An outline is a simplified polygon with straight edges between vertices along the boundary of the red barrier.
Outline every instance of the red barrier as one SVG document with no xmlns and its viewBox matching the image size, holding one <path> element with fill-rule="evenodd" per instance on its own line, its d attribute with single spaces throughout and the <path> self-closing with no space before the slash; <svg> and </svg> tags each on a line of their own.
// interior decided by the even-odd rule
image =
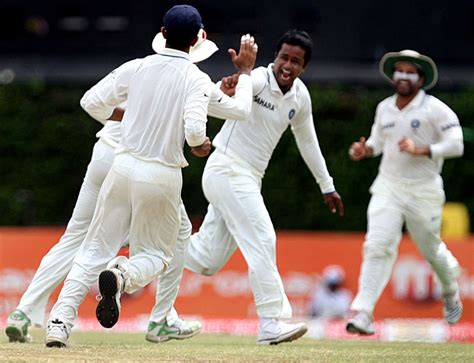
<svg viewBox="0 0 474 363">
<path fill-rule="evenodd" d="M 361 246 L 365 235 L 358 233 L 282 232 L 277 233 L 278 267 L 284 281 L 286 291 L 292 304 L 295 317 L 307 314 L 310 300 L 318 281 L 318 276 L 327 265 L 334 264 L 342 265 L 346 273 L 346 287 L 355 294 L 361 258 Z M 213 277 L 203 277 L 187 272 L 183 279 L 177 304 L 178 311 L 184 314 L 201 316 L 205 318 L 255 318 L 255 310 L 247 274 L 246 265 L 240 253 L 236 253 L 222 271 Z M 429 265 L 422 258 L 412 242 L 405 236 L 400 246 L 400 253 L 390 282 L 380 300 L 375 313 L 377 319 L 402 317 L 409 318 L 442 318 L 439 286 L 434 282 Z M 59 238 L 64 228 L 0 228 L 0 316 L 8 313 L 15 307 L 31 279 L 42 257 Z M 474 236 L 462 241 L 448 241 L 449 247 L 463 267 L 460 283 L 465 312 L 462 321 L 474 321 Z M 121 317 L 128 318 L 133 317 L 137 314 L 148 314 L 154 303 L 155 288 L 153 284 L 133 295 L 124 298 Z M 80 318 L 94 318 L 96 291 L 92 290 L 86 299 L 80 310 Z M 53 295 L 52 302 L 57 298 L 58 289 Z"/>
</svg>

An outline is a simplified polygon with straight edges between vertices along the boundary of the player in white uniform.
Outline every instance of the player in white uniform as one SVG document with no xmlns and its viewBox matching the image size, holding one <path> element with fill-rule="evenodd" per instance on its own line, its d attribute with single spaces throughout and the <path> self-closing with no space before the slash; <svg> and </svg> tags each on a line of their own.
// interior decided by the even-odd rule
<svg viewBox="0 0 474 363">
<path fill-rule="evenodd" d="M 404 224 L 423 255 L 431 265 L 442 286 L 445 319 L 451 324 L 457 323 L 463 313 L 456 279 L 459 272 L 458 262 L 439 237 L 442 209 L 445 199 L 442 179 L 440 175 L 444 158 L 460 157 L 463 153 L 463 136 L 458 117 L 447 105 L 422 90 L 431 88 L 437 82 L 437 67 L 430 58 L 410 50 L 385 54 L 380 63 L 381 73 L 394 85 L 395 94 L 378 104 L 370 137 L 367 141 L 363 138 L 351 145 L 349 152 L 351 159 L 358 160 L 382 154 L 378 175 L 370 189 L 372 196 L 367 210 L 368 228 L 363 250 L 363 259 L 359 280 L 359 290 L 351 306 L 354 315 L 348 320 L 347 329 L 350 333 L 374 334 L 373 313 L 376 303 L 388 281 L 396 258 Z"/>
<path fill-rule="evenodd" d="M 262 179 L 274 149 L 284 131 L 290 126 L 302 156 L 317 182 L 331 211 L 343 214 L 343 207 L 341 199 L 334 187 L 319 146 L 312 117 L 311 100 L 308 90 L 298 77 L 304 70 L 311 57 L 312 41 L 306 32 L 291 30 L 280 39 L 274 64 L 255 69 L 252 74 L 254 100 L 251 114 L 246 122 L 227 120 L 213 142 L 216 149 L 207 161 L 203 176 L 203 190 L 209 202 L 208 212 L 198 233 L 192 236 L 185 258 L 186 268 L 200 274 L 212 275 L 222 268 L 238 247 L 241 251 L 248 265 L 250 279 L 258 315 L 261 321 L 258 344 L 276 344 L 296 339 L 303 335 L 307 329 L 304 323 L 291 324 L 281 321 L 292 317 L 292 310 L 276 265 L 276 238 L 275 231 L 261 194 Z M 168 306 L 171 302 L 158 291 L 157 304 L 154 309 L 159 309 L 161 305 Z M 177 282 L 182 277 L 176 273 Z"/>
<path fill-rule="evenodd" d="M 23 295 L 17 308 L 9 315 L 6 331 L 10 341 L 28 342 L 32 340 L 28 330 L 32 323 L 41 326 L 43 322 L 47 302 L 54 288 L 62 282 L 71 268 L 75 256 L 85 237 L 94 212 L 100 188 L 113 162 L 115 149 L 120 141 L 121 131 L 121 123 L 113 121 L 105 121 L 100 117 L 108 117 L 107 111 L 103 114 L 99 105 L 102 99 L 99 92 L 102 86 L 112 83 L 112 78 L 117 74 L 117 69 L 102 80 L 84 95 L 81 104 L 92 116 L 105 125 L 97 135 L 99 139 L 94 147 L 92 157 L 71 218 L 65 232 L 58 243 L 45 255 L 32 281 Z M 242 38 L 241 48 L 238 56 L 232 56 L 234 65 L 241 71 L 240 82 L 233 98 L 228 97 L 218 87 L 214 87 L 209 99 L 208 113 L 212 116 L 219 118 L 233 117 L 244 120 L 250 112 L 251 104 L 251 85 L 249 74 L 255 61 L 256 49 L 251 37 Z M 167 320 L 155 326 L 161 329 L 166 339 L 182 339 L 194 335 L 201 330 L 200 322 L 180 320 L 172 311 Z M 189 55 L 192 62 L 199 62 L 211 56 L 217 48 L 213 42 L 206 40 L 201 31 L 196 45 L 191 48 Z M 181 206 L 181 226 L 176 249 L 180 250 L 184 248 L 179 244 L 188 239 L 190 233 L 189 220 L 183 204 Z M 165 46 L 160 32 L 153 42 L 153 49 L 158 52 Z M 160 280 L 166 279 L 171 270 L 167 270 Z"/>
<path fill-rule="evenodd" d="M 167 47 L 157 55 L 149 56 L 138 62 L 128 62 L 117 70 L 112 82 L 102 94 L 104 104 L 110 108 L 108 114 L 114 115 L 121 102 L 127 100 L 127 112 L 123 115 L 121 140 L 117 148 L 113 165 L 102 186 L 92 222 L 84 242 L 81 246 L 57 302 L 51 312 L 46 339 L 46 346 L 65 346 L 80 304 L 90 286 L 97 278 L 100 271 L 107 267 L 99 276 L 99 287 L 101 295 L 96 314 L 99 321 L 104 327 L 111 327 L 117 322 L 120 310 L 120 296 L 122 292 L 131 292 L 147 284 L 165 270 L 171 258 L 178 234 L 180 219 L 181 168 L 187 165 L 182 152 L 184 137 L 196 156 L 205 156 L 210 150 L 210 141 L 205 135 L 206 116 L 211 83 L 209 77 L 190 62 L 188 54 L 189 48 L 197 39 L 197 33 L 202 26 L 200 16 L 195 8 L 185 5 L 172 7 L 166 14 L 162 31 L 167 41 Z M 116 254 L 128 232 L 130 236 L 130 259 L 122 258 L 120 265 L 106 265 Z"/>
</svg>

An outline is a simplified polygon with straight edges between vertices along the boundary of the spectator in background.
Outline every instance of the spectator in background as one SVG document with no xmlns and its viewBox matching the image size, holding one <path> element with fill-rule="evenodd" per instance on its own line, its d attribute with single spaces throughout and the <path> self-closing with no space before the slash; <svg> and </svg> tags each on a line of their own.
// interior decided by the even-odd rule
<svg viewBox="0 0 474 363">
<path fill-rule="evenodd" d="M 347 318 L 350 309 L 350 305 L 352 298 L 352 293 L 347 289 L 343 287 L 345 280 L 345 273 L 342 267 L 338 265 L 330 265 L 325 268 L 323 272 L 323 277 L 321 283 L 319 284 L 311 302 L 311 316 L 313 317 L 331 319 L 342 319 Z"/>
</svg>

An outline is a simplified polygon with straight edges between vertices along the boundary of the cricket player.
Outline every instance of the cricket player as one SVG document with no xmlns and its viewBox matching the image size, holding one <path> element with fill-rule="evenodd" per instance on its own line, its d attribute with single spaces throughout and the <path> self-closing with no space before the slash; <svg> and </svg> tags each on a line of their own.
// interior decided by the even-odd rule
<svg viewBox="0 0 474 363">
<path fill-rule="evenodd" d="M 262 179 L 272 154 L 283 132 L 290 126 L 302 156 L 316 180 L 327 204 L 333 213 L 338 212 L 342 216 L 344 212 L 342 201 L 335 188 L 319 146 L 313 122 L 310 93 L 299 78 L 311 58 L 312 40 L 305 31 L 290 30 L 279 39 L 275 61 L 266 67 L 260 67 L 252 71 L 253 97 L 252 112 L 246 122 L 238 122 L 228 118 L 213 142 L 216 149 L 207 160 L 202 180 L 204 193 L 210 204 L 199 233 L 193 235 L 183 260 L 185 267 L 194 272 L 209 276 L 221 269 L 236 250 L 240 249 L 248 265 L 249 277 L 260 322 L 257 344 L 277 344 L 294 340 L 305 334 L 307 328 L 304 323 L 287 323 L 282 320 L 291 318 L 292 310 L 276 265 L 276 234 L 261 194 Z M 157 302 L 153 312 L 164 306 L 169 307 L 171 302 L 157 290 Z M 169 279 L 168 283 L 175 286 L 180 282 L 182 270 L 177 269 L 176 282 Z"/>
<path fill-rule="evenodd" d="M 106 77 L 84 95 L 81 104 L 92 116 L 105 125 L 97 135 L 99 139 L 94 147 L 91 161 L 89 165 L 71 218 L 64 234 L 59 241 L 44 257 L 32 281 L 23 295 L 17 308 L 8 317 L 6 332 L 10 341 L 30 342 L 29 327 L 33 324 L 41 326 L 44 320 L 46 304 L 54 288 L 62 282 L 71 268 L 75 256 L 86 234 L 92 218 L 100 188 L 113 162 L 115 149 L 120 141 L 121 127 L 119 122 L 105 121 L 109 114 L 100 111 L 101 95 L 98 91 L 105 85 L 111 84 L 117 70 Z M 228 97 L 218 87 L 214 87 L 209 98 L 208 112 L 211 116 L 222 118 L 233 117 L 237 119 L 245 119 L 251 111 L 251 82 L 248 76 L 255 62 L 256 53 L 258 48 L 252 37 L 248 36 L 242 38 L 241 46 L 238 56 L 233 50 L 229 50 L 234 64 L 241 74 L 239 85 L 233 98 Z M 173 310 L 163 322 L 155 325 L 163 339 L 184 339 L 196 334 L 201 330 L 201 322 L 180 320 Z M 202 29 L 198 35 L 198 42 L 190 49 L 189 56 L 193 64 L 211 56 L 218 49 L 213 42 L 207 39 Z M 181 226 L 176 249 L 184 249 L 179 243 L 186 240 L 190 233 L 187 214 L 184 207 L 181 203 Z M 165 40 L 160 31 L 153 41 L 153 49 L 157 52 L 163 51 Z M 170 271 L 166 271 L 160 280 L 166 279 Z"/>
<path fill-rule="evenodd" d="M 184 138 L 197 156 L 206 156 L 210 149 L 210 142 L 206 135 L 206 118 L 211 82 L 208 76 L 199 70 L 189 59 L 189 48 L 196 43 L 198 31 L 202 28 L 201 16 L 195 8 L 187 5 L 176 5 L 165 14 L 162 32 L 166 40 L 166 48 L 158 54 L 147 57 L 138 62 L 131 61 L 119 67 L 108 90 L 102 93 L 104 104 L 108 105 L 113 121 L 118 105 L 127 100 L 127 112 L 116 118 L 122 118 L 122 134 L 112 166 L 100 190 L 96 208 L 88 233 L 74 261 L 58 300 L 51 312 L 45 341 L 48 347 L 65 347 L 79 306 L 92 283 L 99 277 L 99 288 L 101 296 L 96 313 L 99 322 L 106 327 L 112 327 L 118 320 L 120 309 L 120 296 L 122 292 L 130 293 L 147 284 L 164 271 L 169 264 L 179 231 L 180 217 L 181 168 L 187 165 L 182 151 Z M 119 266 L 110 266 L 103 270 L 115 256 L 128 233 L 130 238 L 130 258 Z"/>
<path fill-rule="evenodd" d="M 461 318 L 462 308 L 457 281 L 459 264 L 440 237 L 441 214 L 445 198 L 442 179 L 440 175 L 444 159 L 463 156 L 463 136 L 458 117 L 446 104 L 425 92 L 437 83 L 437 68 L 432 59 L 413 50 L 404 50 L 385 54 L 380 63 L 381 74 L 394 86 L 395 94 L 379 103 L 369 139 L 362 138 L 350 146 L 349 153 L 351 159 L 357 161 L 382 154 L 378 175 L 370 188 L 372 196 L 367 210 L 368 228 L 363 250 L 363 259 L 359 280 L 359 290 L 351 306 L 354 315 L 347 322 L 347 332 L 372 335 L 375 331 L 373 317 L 374 308 L 389 279 L 396 256 L 404 224 L 423 255 L 431 265 L 441 283 L 444 303 L 444 316 L 448 323 L 455 324 Z"/>
</svg>

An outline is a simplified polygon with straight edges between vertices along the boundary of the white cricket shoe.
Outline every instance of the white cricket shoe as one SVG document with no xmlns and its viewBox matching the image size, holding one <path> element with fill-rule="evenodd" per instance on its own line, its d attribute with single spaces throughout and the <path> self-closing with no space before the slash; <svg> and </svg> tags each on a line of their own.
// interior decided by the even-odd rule
<svg viewBox="0 0 474 363">
<path fill-rule="evenodd" d="M 463 312 L 463 306 L 459 294 L 459 290 L 457 290 L 454 293 L 445 295 L 443 297 L 444 304 L 443 313 L 445 320 L 450 324 L 455 324 L 461 319 Z"/>
<path fill-rule="evenodd" d="M 7 321 L 7 326 L 5 332 L 9 339 L 9 342 L 14 342 L 27 343 L 33 341 L 32 337 L 29 333 L 29 329 L 31 325 L 30 319 L 20 310 L 16 310 L 9 314 Z"/>
<path fill-rule="evenodd" d="M 55 347 L 62 348 L 67 346 L 69 335 L 69 330 L 65 324 L 61 320 L 56 319 L 48 322 L 46 334 L 46 347 Z"/>
<path fill-rule="evenodd" d="M 99 301 L 96 310 L 96 317 L 101 325 L 106 328 L 112 328 L 118 321 L 121 307 L 120 300 L 121 295 L 124 290 L 124 279 L 122 270 L 116 267 L 103 271 L 99 276 L 99 292 L 100 290 Z"/>
<path fill-rule="evenodd" d="M 346 327 L 346 331 L 350 333 L 364 335 L 371 335 L 375 333 L 375 327 L 373 317 L 368 313 L 364 311 L 355 311 L 353 317 L 348 320 Z"/>
<path fill-rule="evenodd" d="M 189 321 L 178 319 L 170 325 L 165 321 L 161 323 L 150 321 L 148 327 L 146 337 L 146 341 L 157 343 L 167 341 L 171 339 L 176 339 L 180 340 L 190 338 L 196 335 L 201 331 L 202 327 L 201 322 L 197 321 Z"/>
<path fill-rule="evenodd" d="M 257 339 L 257 344 L 262 345 L 274 345 L 285 342 L 290 342 L 299 338 L 303 336 L 307 331 L 307 327 L 305 323 L 286 323 L 282 321 L 278 320 L 274 320 L 272 323 L 268 324 L 263 328 L 261 326 Z"/>
</svg>

